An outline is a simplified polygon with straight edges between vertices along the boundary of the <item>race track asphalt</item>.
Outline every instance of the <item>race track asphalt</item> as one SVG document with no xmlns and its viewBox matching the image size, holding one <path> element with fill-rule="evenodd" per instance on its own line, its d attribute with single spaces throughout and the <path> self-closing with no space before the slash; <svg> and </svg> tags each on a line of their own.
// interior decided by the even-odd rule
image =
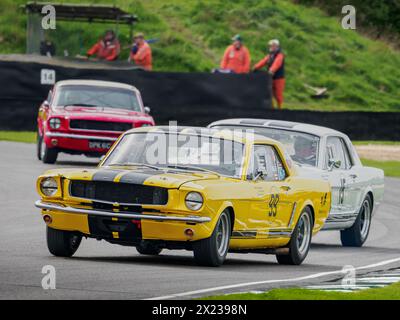
<svg viewBox="0 0 400 320">
<path fill-rule="evenodd" d="M 50 255 L 45 244 L 45 226 L 38 211 L 33 204 L 38 198 L 35 189 L 35 182 L 38 175 L 51 168 L 70 166 L 94 166 L 97 160 L 76 156 L 61 155 L 56 165 L 44 165 L 35 158 L 35 145 L 22 143 L 0 142 L 0 285 L 0 299 L 146 299 L 158 297 L 179 298 L 190 298 L 198 296 L 242 291 L 263 290 L 273 287 L 314 284 L 338 275 L 330 275 L 324 273 L 339 270 L 346 265 L 357 267 L 380 263 L 382 261 L 400 258 L 400 179 L 386 178 L 384 202 L 373 220 L 369 239 L 363 248 L 344 248 L 340 246 L 339 232 L 322 232 L 313 239 L 313 244 L 307 260 L 300 266 L 281 266 L 277 264 L 274 256 L 254 254 L 229 254 L 226 263 L 220 268 L 199 267 L 194 264 L 191 252 L 181 251 L 165 251 L 158 257 L 140 256 L 134 248 L 113 245 L 91 239 L 83 241 L 79 249 L 73 258 L 57 258 Z M 41 272 L 44 265 L 53 265 L 56 271 L 56 290 L 43 290 L 41 283 L 43 275 Z M 213 289 L 197 292 L 204 289 L 260 281 L 266 282 L 232 288 Z M 377 265 L 373 268 L 391 268 L 400 265 L 400 259 L 381 266 Z M 310 278 L 292 282 L 287 279 L 310 276 Z M 323 275 L 313 277 L 317 272 Z M 273 282 L 268 280 L 286 280 Z"/>
</svg>

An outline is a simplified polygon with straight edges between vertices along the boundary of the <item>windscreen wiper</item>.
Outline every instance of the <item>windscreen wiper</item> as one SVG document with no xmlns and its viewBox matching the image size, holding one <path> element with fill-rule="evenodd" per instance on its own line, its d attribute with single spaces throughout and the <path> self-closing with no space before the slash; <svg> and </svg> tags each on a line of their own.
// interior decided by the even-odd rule
<svg viewBox="0 0 400 320">
<path fill-rule="evenodd" d="M 145 167 L 150 168 L 156 170 L 161 170 L 161 168 L 156 166 L 140 163 L 132 163 L 129 162 L 125 163 L 113 163 L 106 166 L 134 166 Z"/>
<path fill-rule="evenodd" d="M 193 166 L 179 165 L 167 165 L 168 168 L 184 170 L 188 170 L 199 171 L 211 173 L 219 176 L 219 174 L 211 170 L 210 170 L 203 168 Z"/>
<path fill-rule="evenodd" d="M 75 103 L 73 104 L 69 104 L 63 105 L 64 109 L 66 107 L 75 106 L 90 107 L 98 107 L 98 105 L 89 104 L 79 103 Z"/>
</svg>

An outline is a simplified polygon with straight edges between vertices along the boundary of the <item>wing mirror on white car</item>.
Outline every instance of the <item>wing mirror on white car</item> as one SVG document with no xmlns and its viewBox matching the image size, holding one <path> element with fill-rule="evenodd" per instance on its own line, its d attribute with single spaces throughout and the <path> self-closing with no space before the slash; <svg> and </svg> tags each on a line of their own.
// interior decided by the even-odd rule
<svg viewBox="0 0 400 320">
<path fill-rule="evenodd" d="M 341 161 L 339 160 L 330 159 L 328 163 L 328 170 L 331 171 L 334 169 L 332 168 L 340 168 L 341 166 Z"/>
<path fill-rule="evenodd" d="M 146 106 L 145 105 L 144 110 L 146 114 L 150 114 L 151 110 L 150 107 Z"/>
</svg>

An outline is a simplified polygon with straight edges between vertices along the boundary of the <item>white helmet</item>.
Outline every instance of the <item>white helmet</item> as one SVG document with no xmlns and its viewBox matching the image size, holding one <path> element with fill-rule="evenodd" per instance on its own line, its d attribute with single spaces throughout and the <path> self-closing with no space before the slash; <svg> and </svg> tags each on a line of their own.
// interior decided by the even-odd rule
<svg viewBox="0 0 400 320">
<path fill-rule="evenodd" d="M 268 44 L 269 45 L 273 45 L 280 46 L 280 43 L 278 39 L 273 39 L 269 41 Z"/>
</svg>

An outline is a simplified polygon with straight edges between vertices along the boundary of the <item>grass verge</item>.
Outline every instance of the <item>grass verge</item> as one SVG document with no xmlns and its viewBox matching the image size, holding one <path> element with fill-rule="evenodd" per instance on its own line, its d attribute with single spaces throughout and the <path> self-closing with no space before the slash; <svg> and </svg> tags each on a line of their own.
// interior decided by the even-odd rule
<svg viewBox="0 0 400 320">
<path fill-rule="evenodd" d="M 364 141 L 353 141 L 351 142 L 355 145 L 391 145 L 400 145 L 400 141 L 387 141 L 375 140 L 377 141 L 371 140 L 366 140 Z"/>
<path fill-rule="evenodd" d="M 200 299 L 203 300 L 400 300 L 400 283 L 397 283 L 381 288 L 368 289 L 355 292 L 330 292 L 318 290 L 312 290 L 295 288 L 291 289 L 274 289 L 261 294 L 249 293 L 236 294 L 213 296 Z"/>
<path fill-rule="evenodd" d="M 16 132 L 18 131 L 0 131 L 0 141 L 12 141 L 16 142 L 35 143 L 36 141 L 36 132 L 26 131 Z"/>
</svg>

